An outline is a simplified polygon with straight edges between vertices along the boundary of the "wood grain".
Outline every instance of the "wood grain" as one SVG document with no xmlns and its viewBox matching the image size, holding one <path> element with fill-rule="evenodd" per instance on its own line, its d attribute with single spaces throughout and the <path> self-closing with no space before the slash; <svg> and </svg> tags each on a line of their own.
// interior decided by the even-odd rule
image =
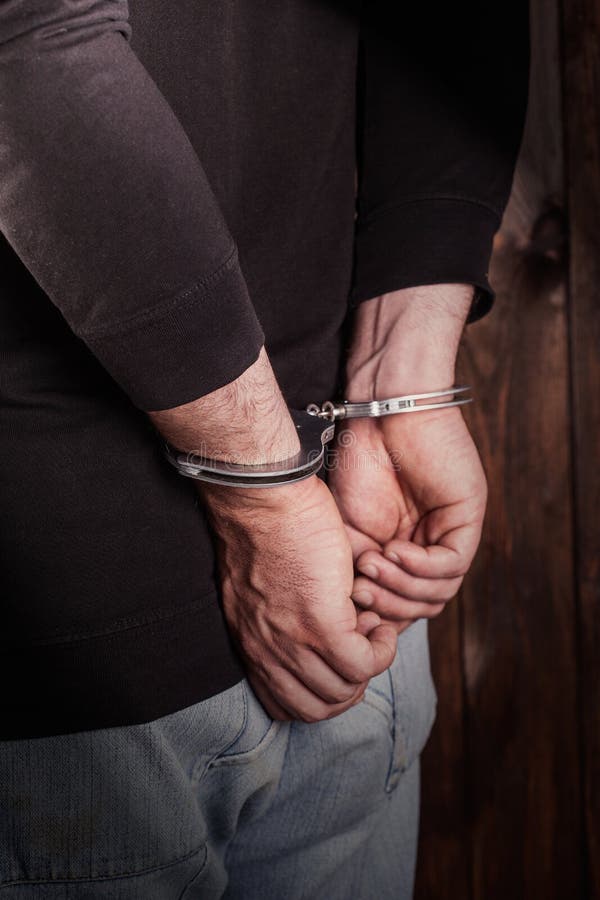
<svg viewBox="0 0 600 900">
<path fill-rule="evenodd" d="M 416 882 L 416 896 L 422 900 L 467 900 L 470 896 L 470 847 L 465 808 L 466 772 L 465 737 L 463 727 L 463 694 L 460 608 L 455 600 L 440 618 L 430 621 L 429 628 L 433 672 L 439 696 L 436 724 L 422 757 L 423 768 L 421 829 Z"/>
<path fill-rule="evenodd" d="M 498 291 L 498 313 L 469 334 L 464 356 L 469 380 L 478 385 L 482 401 L 471 417 L 489 476 L 491 498 L 482 552 L 464 591 L 465 627 L 463 637 L 468 733 L 469 810 L 473 845 L 473 900 L 490 900 L 507 896 L 556 900 L 581 896 L 578 717 L 577 713 L 576 612 L 573 593 L 573 533 L 566 280 L 562 107 L 558 9 L 555 4 L 537 0 L 532 4 L 533 52 L 529 118 L 512 198 L 496 248 L 491 276 Z"/>
<path fill-rule="evenodd" d="M 600 286 L 600 2 L 596 0 L 569 0 L 563 4 L 567 193 L 570 230 L 570 267 L 569 288 L 575 487 L 576 576 L 579 619 L 580 703 L 583 770 L 583 806 L 586 835 L 586 897 L 600 898 L 600 526 Z"/>
<path fill-rule="evenodd" d="M 460 612 L 445 613 L 431 630 L 432 654 L 438 686 L 440 714 L 424 759 L 422 827 L 416 897 L 421 898 L 563 900 L 583 897 L 578 678 L 578 622 L 575 592 L 572 434 L 567 286 L 567 223 L 565 208 L 559 7 L 556 0 L 532 0 L 533 51 L 531 92 L 527 127 L 511 199 L 495 247 L 491 278 L 497 293 L 496 308 L 485 320 L 469 328 L 460 356 L 460 380 L 474 385 L 477 402 L 464 410 L 480 451 L 489 480 L 489 505 L 481 548 L 458 601 Z M 581 583 L 594 584 L 592 505 L 577 504 L 578 521 L 587 534 L 586 567 L 578 563 Z M 587 676 L 595 687 L 594 713 L 588 713 L 587 735 L 597 727 L 598 670 L 594 683 L 592 642 L 586 646 Z M 589 352 L 578 377 L 581 393 L 591 389 Z M 582 594 L 582 626 L 591 615 L 594 596 Z M 579 453 L 579 464 L 590 466 L 597 444 Z M 600 416 L 584 421 L 580 413 L 577 428 L 597 426 Z M 585 325 L 579 338 L 572 331 L 573 350 L 585 342 Z M 588 777 L 588 805 L 596 803 L 592 780 Z M 591 279 L 580 261 L 579 286 Z M 457 656 L 457 629 L 461 653 Z"/>
</svg>

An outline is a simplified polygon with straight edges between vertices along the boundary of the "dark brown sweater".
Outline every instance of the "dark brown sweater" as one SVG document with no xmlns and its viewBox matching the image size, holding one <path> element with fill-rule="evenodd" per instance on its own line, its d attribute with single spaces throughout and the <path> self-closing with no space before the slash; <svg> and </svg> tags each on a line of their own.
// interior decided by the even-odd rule
<svg viewBox="0 0 600 900">
<path fill-rule="evenodd" d="M 0 0 L 0 738 L 25 737 L 148 721 L 224 690 L 244 675 L 220 613 L 212 544 L 193 485 L 170 469 L 144 410 L 165 409 L 190 401 L 235 379 L 254 361 L 264 340 L 289 406 L 298 407 L 336 395 L 344 329 L 355 305 L 378 294 L 421 283 L 470 282 L 478 288 L 470 321 L 486 313 L 494 297 L 486 277 L 492 241 L 508 198 L 527 100 L 527 3 L 402 4 L 348 0 L 46 0 Z"/>
</svg>

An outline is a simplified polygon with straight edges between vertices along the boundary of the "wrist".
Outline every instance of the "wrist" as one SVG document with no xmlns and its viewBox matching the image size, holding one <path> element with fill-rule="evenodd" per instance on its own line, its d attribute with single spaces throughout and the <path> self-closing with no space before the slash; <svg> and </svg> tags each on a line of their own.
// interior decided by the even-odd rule
<svg viewBox="0 0 600 900">
<path fill-rule="evenodd" d="M 213 520 L 222 521 L 234 521 L 242 525 L 246 523 L 256 526 L 256 512 L 265 513 L 271 512 L 280 515 L 305 504 L 316 491 L 327 489 L 316 475 L 312 475 L 307 478 L 299 481 L 268 488 L 246 488 L 223 486 L 200 481 L 196 482 L 197 489 L 207 506 Z"/>
<path fill-rule="evenodd" d="M 448 387 L 454 382 L 456 356 L 473 295 L 473 287 L 469 285 L 434 285 L 407 289 L 384 295 L 362 303 L 356 313 L 353 342 L 346 364 L 346 400 L 357 401 L 375 399 Z"/>
<path fill-rule="evenodd" d="M 344 399 L 353 402 L 363 402 L 444 389 L 455 384 L 455 359 L 442 360 L 434 356 L 427 358 L 419 354 L 401 353 L 388 351 L 365 361 L 356 367 L 350 366 L 347 370 Z"/>
</svg>

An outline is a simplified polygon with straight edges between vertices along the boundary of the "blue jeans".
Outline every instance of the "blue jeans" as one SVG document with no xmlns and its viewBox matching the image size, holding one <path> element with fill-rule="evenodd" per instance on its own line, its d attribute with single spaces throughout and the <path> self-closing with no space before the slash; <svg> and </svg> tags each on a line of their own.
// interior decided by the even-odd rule
<svg viewBox="0 0 600 900">
<path fill-rule="evenodd" d="M 0 900 L 263 900 L 401 900 L 412 896 L 419 819 L 419 757 L 435 717 L 436 694 L 430 673 L 426 621 L 422 619 L 398 637 L 398 653 L 391 668 L 371 680 L 363 702 L 332 719 L 316 723 L 272 721 L 245 680 L 207 700 L 145 724 L 0 743 Z"/>
</svg>

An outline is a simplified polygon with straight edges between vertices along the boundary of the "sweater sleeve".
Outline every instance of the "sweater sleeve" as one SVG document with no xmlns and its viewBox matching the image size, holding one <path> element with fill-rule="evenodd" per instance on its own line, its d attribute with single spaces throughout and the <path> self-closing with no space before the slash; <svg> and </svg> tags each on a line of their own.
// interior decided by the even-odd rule
<svg viewBox="0 0 600 900">
<path fill-rule="evenodd" d="M 239 267 L 237 250 L 200 163 L 174 113 L 130 46 L 131 30 L 127 0 L 0 0 L 0 231 L 70 326 L 141 410 L 155 410 L 175 407 L 212 391 L 235 379 L 256 359 L 264 338 Z"/>
<path fill-rule="evenodd" d="M 358 188 L 354 271 L 350 300 L 352 307 L 369 298 L 406 287 L 440 283 L 470 283 L 476 288 L 468 322 L 478 319 L 490 310 L 495 296 L 487 278 L 492 242 L 507 204 L 523 129 L 527 100 L 529 64 L 529 33 L 528 4 L 522 0 L 506 0 L 492 5 L 473 0 L 458 4 L 443 2 L 403 4 L 400 16 L 397 5 L 382 0 L 364 3 L 359 49 L 357 154 L 358 158 Z"/>
</svg>

